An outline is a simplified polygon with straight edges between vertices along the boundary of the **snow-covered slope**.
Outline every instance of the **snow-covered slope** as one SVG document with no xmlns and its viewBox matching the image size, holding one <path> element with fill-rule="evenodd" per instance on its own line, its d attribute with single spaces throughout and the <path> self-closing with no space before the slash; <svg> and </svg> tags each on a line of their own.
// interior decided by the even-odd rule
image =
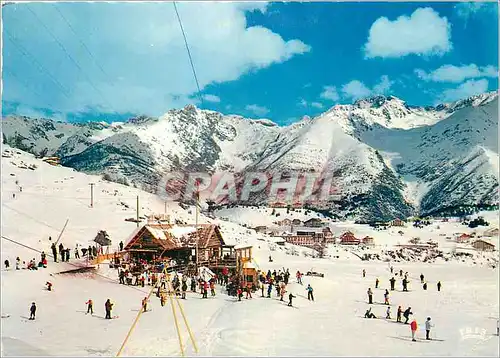
<svg viewBox="0 0 500 358">
<path fill-rule="evenodd" d="M 106 173 L 113 179 L 124 181 L 154 192 L 162 175 L 168 171 L 236 172 L 263 171 L 276 175 L 285 172 L 331 172 L 335 177 L 335 185 L 342 199 L 328 205 L 331 212 L 341 217 L 351 217 L 366 221 L 383 220 L 412 215 L 416 209 L 426 213 L 442 211 L 456 206 L 498 203 L 498 132 L 497 93 L 489 93 L 460 101 L 435 107 L 414 107 L 395 97 L 376 97 L 360 100 L 352 105 L 338 105 L 314 119 L 305 119 L 286 127 L 278 127 L 268 120 L 251 120 L 187 106 L 183 109 L 170 111 L 160 118 L 139 117 L 120 124 L 91 123 L 78 125 L 55 123 L 45 120 L 33 120 L 12 116 L 2 120 L 4 142 L 37 154 L 41 152 L 60 155 L 63 164 L 91 174 Z M 251 199 L 258 203 L 265 203 L 267 198 L 257 195 Z"/>
</svg>

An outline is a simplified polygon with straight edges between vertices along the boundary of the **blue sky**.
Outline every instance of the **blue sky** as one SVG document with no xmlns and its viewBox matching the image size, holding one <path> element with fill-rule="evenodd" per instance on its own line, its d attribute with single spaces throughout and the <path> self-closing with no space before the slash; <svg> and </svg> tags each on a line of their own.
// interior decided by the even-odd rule
<svg viewBox="0 0 500 358">
<path fill-rule="evenodd" d="M 72 121 L 99 120 L 118 121 L 142 114 L 157 116 L 190 103 L 202 108 L 254 118 L 268 118 L 280 124 L 288 124 L 307 115 L 313 117 L 338 103 L 350 103 L 360 98 L 379 94 L 394 95 L 413 105 L 429 105 L 456 100 L 475 94 L 498 89 L 498 15 L 497 3 L 245 3 L 181 3 L 177 6 L 189 44 L 203 97 L 200 101 L 184 43 L 172 3 L 37 3 L 8 5 L 3 8 L 3 87 L 2 110 L 4 115 L 13 113 Z"/>
</svg>

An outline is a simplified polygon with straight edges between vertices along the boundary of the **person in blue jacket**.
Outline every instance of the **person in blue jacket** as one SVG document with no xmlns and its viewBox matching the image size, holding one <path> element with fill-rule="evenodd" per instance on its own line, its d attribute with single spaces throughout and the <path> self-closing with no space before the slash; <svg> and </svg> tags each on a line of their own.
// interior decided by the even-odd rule
<svg viewBox="0 0 500 358">
<path fill-rule="evenodd" d="M 308 292 L 308 300 L 310 300 L 314 301 L 313 290 L 313 289 L 310 285 L 309 283 L 306 289 Z"/>
</svg>

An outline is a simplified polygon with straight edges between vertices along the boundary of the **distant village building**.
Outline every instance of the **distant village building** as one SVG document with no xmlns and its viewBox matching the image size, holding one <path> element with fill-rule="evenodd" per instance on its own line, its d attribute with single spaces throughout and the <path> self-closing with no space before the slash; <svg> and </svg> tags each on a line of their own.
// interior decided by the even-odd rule
<svg viewBox="0 0 500 358">
<path fill-rule="evenodd" d="M 497 228 L 492 228 L 488 230 L 486 230 L 483 234 L 483 236 L 490 237 L 499 237 L 499 229 Z"/>
<path fill-rule="evenodd" d="M 56 166 L 60 165 L 60 158 L 56 156 L 52 156 L 54 157 L 44 157 L 42 160 L 47 163 L 51 165 Z"/>
<path fill-rule="evenodd" d="M 465 234 L 462 234 L 456 238 L 456 242 L 459 243 L 464 243 L 469 241 L 472 237 L 472 235 L 467 234 L 463 233 Z"/>
<path fill-rule="evenodd" d="M 346 232 L 340 236 L 340 244 L 345 245 L 358 245 L 360 244 L 360 240 L 356 238 L 352 232 L 348 231 L 349 232 Z"/>
<path fill-rule="evenodd" d="M 404 227 L 405 225 L 405 221 L 402 220 L 398 218 L 397 218 L 393 220 L 392 220 L 390 224 L 391 226 L 400 227 Z"/>
<path fill-rule="evenodd" d="M 303 226 L 310 227 L 322 227 L 323 225 L 323 223 L 321 219 L 317 218 L 312 218 L 308 220 L 306 220 L 303 224 Z"/>
<path fill-rule="evenodd" d="M 253 228 L 256 232 L 261 233 L 267 233 L 265 232 L 269 229 L 265 226 L 257 226 Z"/>
<path fill-rule="evenodd" d="M 372 237 L 367 236 L 362 239 L 362 241 L 363 245 L 370 246 L 375 246 L 374 238 Z"/>
<path fill-rule="evenodd" d="M 277 224 L 277 225 L 282 226 L 291 226 L 292 224 L 292 220 L 291 220 L 287 218 L 283 219 L 282 221 L 278 221 Z"/>
<path fill-rule="evenodd" d="M 302 221 L 298 219 L 293 219 L 291 224 L 294 226 L 300 226 L 302 225 Z"/>
<path fill-rule="evenodd" d="M 494 251 L 495 249 L 495 245 L 489 242 L 479 239 L 481 240 L 476 240 L 472 245 L 476 250 L 483 251 Z"/>
</svg>

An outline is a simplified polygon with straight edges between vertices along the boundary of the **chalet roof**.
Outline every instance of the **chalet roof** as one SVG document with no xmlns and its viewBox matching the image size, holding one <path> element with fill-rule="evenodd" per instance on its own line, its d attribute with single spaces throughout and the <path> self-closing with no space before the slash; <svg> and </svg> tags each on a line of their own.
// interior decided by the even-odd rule
<svg viewBox="0 0 500 358">
<path fill-rule="evenodd" d="M 223 245 L 225 244 L 222 238 L 222 236 L 217 226 L 212 224 L 199 224 L 197 232 L 195 225 L 173 225 L 169 224 L 163 225 L 151 224 L 149 225 L 145 225 L 134 230 L 127 243 L 125 249 L 130 249 L 130 245 L 136 240 L 143 231 L 148 231 L 155 240 L 165 249 L 176 249 L 196 246 L 196 241 L 198 241 L 198 246 L 202 248 L 207 248 L 210 239 L 214 234 L 217 235 Z"/>
<path fill-rule="evenodd" d="M 235 245 L 234 248 L 235 250 L 248 248 L 252 248 L 254 246 L 250 244 L 237 244 L 239 245 Z"/>
<path fill-rule="evenodd" d="M 475 244 L 479 242 L 481 242 L 491 246 L 495 247 L 495 244 L 491 242 L 488 240 L 480 239 L 476 239 L 478 240 L 475 240 L 473 244 Z"/>
<path fill-rule="evenodd" d="M 352 232 L 348 231 L 341 235 L 340 238 L 342 242 L 359 242 L 360 240 L 356 238 Z"/>
</svg>

